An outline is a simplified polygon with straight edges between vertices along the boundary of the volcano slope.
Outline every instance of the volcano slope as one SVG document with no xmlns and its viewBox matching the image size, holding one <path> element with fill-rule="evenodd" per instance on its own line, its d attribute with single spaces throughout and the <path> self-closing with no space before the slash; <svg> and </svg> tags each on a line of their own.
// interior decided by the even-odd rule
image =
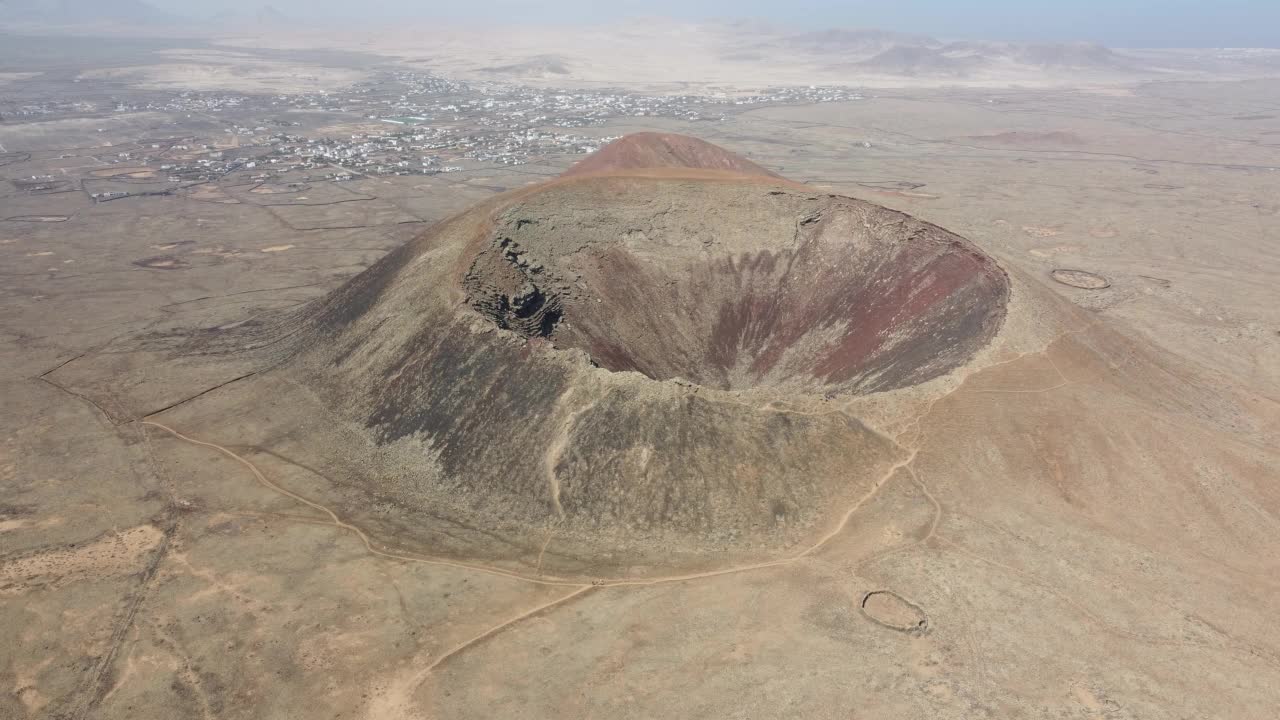
<svg viewBox="0 0 1280 720">
<path fill-rule="evenodd" d="M 848 414 L 824 407 L 832 400 L 915 386 L 961 368 L 991 343 L 1004 321 L 1010 286 L 1004 271 L 966 240 L 926 223 L 858 200 L 814 193 L 768 174 L 745 160 L 693 138 L 648 134 L 617 141 L 552 183 L 498 199 L 444 223 L 392 254 L 303 315 L 289 319 L 297 334 L 269 344 L 278 376 L 299 384 L 350 438 L 324 442 L 353 464 L 333 478 L 369 506 L 384 502 L 406 510 L 404 533 L 423 538 L 438 521 L 495 533 L 507 544 L 556 530 L 555 563 L 684 566 L 727 555 L 762 559 L 788 553 L 831 527 L 844 507 L 872 490 L 903 454 L 889 437 Z M 450 551 L 500 559 L 510 551 L 486 539 Z M 824 409 L 784 410 L 801 398 Z M 253 346 L 234 333 L 214 341 Z"/>
<path fill-rule="evenodd" d="M 330 664 L 362 690 L 324 701 L 369 717 L 620 716 L 678 715 L 952 717 L 1265 717 L 1280 686 L 1280 634 L 1274 628 L 1280 493 L 1275 483 L 1276 404 L 1185 360 L 1158 353 L 1124 327 L 1075 307 L 1032 278 L 1005 269 L 967 240 L 903 214 L 787 181 L 693 139 L 625 138 L 554 181 L 497 197 L 439 224 L 304 311 L 214 331 L 135 339 L 56 369 L 48 379 L 92 401 L 120 425 L 137 423 L 193 506 L 226 514 L 256 501 L 264 512 L 343 535 L 341 547 L 315 546 L 316 567 L 352 558 L 426 569 L 425 595 L 397 595 L 414 646 L 373 641 L 367 623 L 395 627 L 374 605 L 354 618 L 335 618 L 325 640 L 351 649 Z M 284 643 L 238 667 L 202 670 L 298 708 L 313 707 L 322 681 L 307 674 L 307 650 Z M 212 606 L 204 611 L 267 636 L 312 622 L 300 608 L 272 618 Z M 377 570 L 326 581 L 290 565 L 300 582 L 381 595 Z M 269 583 L 274 562 L 240 549 L 239 585 Z M 275 665 L 298 669 L 285 692 L 263 679 Z M 241 703 L 248 717 L 270 711 Z"/>
</svg>

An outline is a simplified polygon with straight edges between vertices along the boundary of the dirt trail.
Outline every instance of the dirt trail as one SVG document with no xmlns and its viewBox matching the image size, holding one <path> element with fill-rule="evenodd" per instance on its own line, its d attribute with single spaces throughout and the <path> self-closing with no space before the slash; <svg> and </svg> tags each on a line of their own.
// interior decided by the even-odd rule
<svg viewBox="0 0 1280 720">
<path fill-rule="evenodd" d="M 370 553 L 382 557 L 399 560 L 452 567 L 480 572 L 546 585 L 578 587 L 580 583 L 537 578 L 497 568 L 387 551 L 376 546 L 362 529 L 343 521 L 329 508 L 290 491 L 272 482 L 250 461 L 224 446 L 191 438 L 163 424 L 144 419 L 141 424 L 159 428 L 186 442 L 218 451 L 245 466 L 261 484 L 273 491 L 320 511 L 329 516 L 331 525 L 355 534 Z"/>
<path fill-rule="evenodd" d="M 354 533 L 370 553 L 385 558 L 471 570 L 543 585 L 570 587 L 597 587 L 648 586 L 714 577 L 780 566 L 798 561 L 819 550 L 842 532 L 854 514 L 878 493 L 885 483 L 900 469 L 909 466 L 914 460 L 918 451 L 911 451 L 908 456 L 893 463 L 867 493 L 854 502 L 831 530 L 801 552 L 782 558 L 703 572 L 638 579 L 600 579 L 585 583 L 559 579 L 548 579 L 484 565 L 451 561 L 419 555 L 383 550 L 375 545 L 363 529 L 341 520 L 335 512 L 326 506 L 303 497 L 272 482 L 252 462 L 224 446 L 189 437 L 168 426 L 154 421 L 144 420 L 142 424 L 159 428 L 188 443 L 213 449 L 235 460 L 246 467 L 262 485 L 271 490 L 322 512 L 330 518 L 329 525 Z"/>
<path fill-rule="evenodd" d="M 569 412 L 562 422 L 555 438 L 548 447 L 544 459 L 544 470 L 547 477 L 551 499 L 559 520 L 564 520 L 565 514 L 560 498 L 561 488 L 556 468 L 563 453 L 571 437 L 577 418 L 595 406 L 597 402 L 593 400 Z M 558 401 L 558 409 L 565 408 L 577 388 L 571 386 Z"/>
</svg>

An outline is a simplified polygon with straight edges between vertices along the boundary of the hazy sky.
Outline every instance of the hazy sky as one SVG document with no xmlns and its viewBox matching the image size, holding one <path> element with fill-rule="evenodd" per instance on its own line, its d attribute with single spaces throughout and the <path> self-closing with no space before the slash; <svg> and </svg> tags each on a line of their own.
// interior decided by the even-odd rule
<svg viewBox="0 0 1280 720">
<path fill-rule="evenodd" d="M 206 14 L 225 9 L 253 12 L 267 3 L 292 17 L 350 17 L 357 13 L 382 18 L 408 15 L 473 20 L 491 18 L 499 22 L 600 22 L 626 17 L 663 15 L 684 18 L 761 18 L 803 28 L 866 27 L 930 34 L 947 38 L 1030 40 L 1091 40 L 1115 46 L 1280 46 L 1280 0 L 451 0 L 202 0 L 197 12 L 189 0 L 152 0 L 154 4 L 184 14 Z"/>
</svg>

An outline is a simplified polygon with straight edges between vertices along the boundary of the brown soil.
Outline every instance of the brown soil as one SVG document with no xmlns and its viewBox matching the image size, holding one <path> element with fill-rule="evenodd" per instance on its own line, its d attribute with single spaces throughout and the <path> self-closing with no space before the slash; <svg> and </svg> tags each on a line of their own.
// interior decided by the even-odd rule
<svg viewBox="0 0 1280 720">
<path fill-rule="evenodd" d="M 1081 145 L 1085 143 L 1084 139 L 1076 133 L 1067 131 L 1034 132 L 1022 131 L 1009 131 L 1001 133 L 986 135 L 971 136 L 965 139 L 976 141 L 1010 145 L 1039 145 L 1043 144 L 1060 145 Z"/>
</svg>

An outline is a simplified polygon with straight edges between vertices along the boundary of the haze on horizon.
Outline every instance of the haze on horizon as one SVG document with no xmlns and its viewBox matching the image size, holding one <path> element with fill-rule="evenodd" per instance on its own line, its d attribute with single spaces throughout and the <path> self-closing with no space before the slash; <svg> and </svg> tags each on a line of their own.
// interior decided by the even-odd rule
<svg viewBox="0 0 1280 720">
<path fill-rule="evenodd" d="M 152 0 L 157 7 L 186 16 L 208 16 L 226 12 L 255 13 L 268 5 L 295 20 L 412 18 L 511 23 L 598 23 L 645 16 L 661 16 L 691 20 L 751 18 L 809 30 L 856 27 L 935 35 L 945 39 L 976 39 L 1022 41 L 1093 41 L 1116 47 L 1280 47 L 1280 4 L 1263 0 L 1223 0 L 1211 4 L 1200 0 L 988 0 L 961 3 L 954 0 L 901 0 L 895 3 L 824 0 L 795 0 L 783 4 L 772 0 L 620 0 L 606 4 L 585 0 L 474 0 L 470 2 L 416 2 L 412 0 L 369 0 L 355 5 L 347 0 L 207 0 L 197 12 L 184 0 Z"/>
</svg>

